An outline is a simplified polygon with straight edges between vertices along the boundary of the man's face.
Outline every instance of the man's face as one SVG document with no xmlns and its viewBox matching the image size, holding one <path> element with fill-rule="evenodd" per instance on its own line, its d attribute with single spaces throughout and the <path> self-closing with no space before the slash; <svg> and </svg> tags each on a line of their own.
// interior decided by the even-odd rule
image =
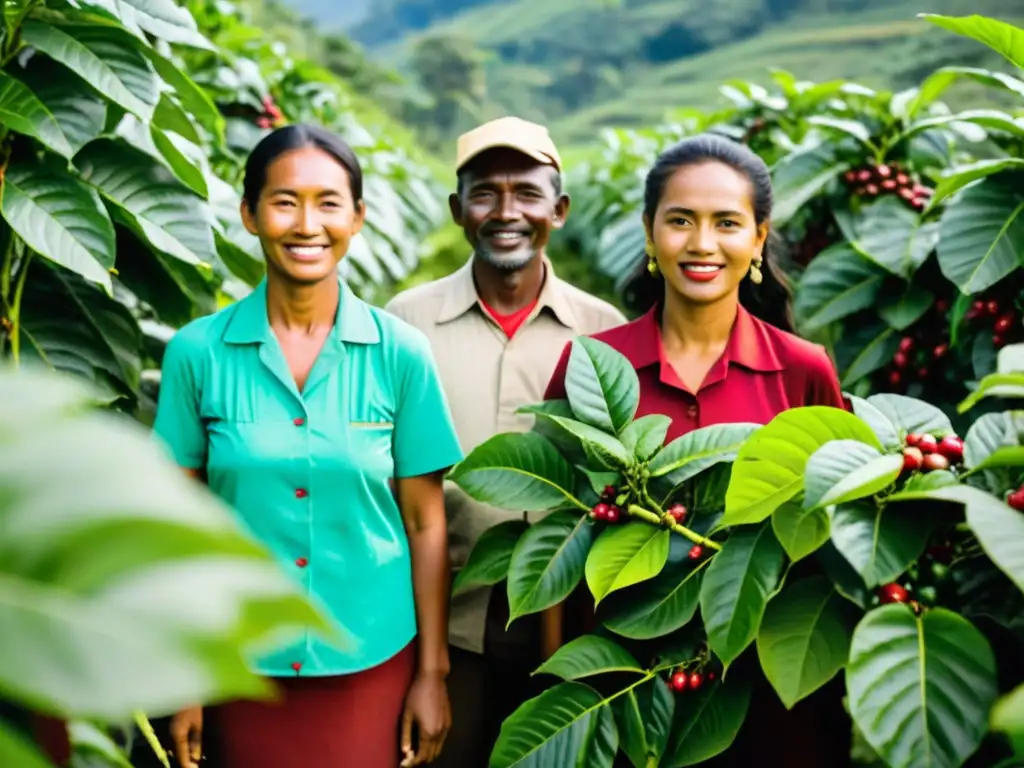
<svg viewBox="0 0 1024 768">
<path fill-rule="evenodd" d="M 514 271 L 522 269 L 543 252 L 552 231 L 563 226 L 569 207 L 569 196 L 556 192 L 556 169 L 513 150 L 492 149 L 474 158 L 463 171 L 461 194 L 452 194 L 449 199 L 453 221 L 462 228 L 476 255 L 489 264 L 503 270 Z"/>
</svg>

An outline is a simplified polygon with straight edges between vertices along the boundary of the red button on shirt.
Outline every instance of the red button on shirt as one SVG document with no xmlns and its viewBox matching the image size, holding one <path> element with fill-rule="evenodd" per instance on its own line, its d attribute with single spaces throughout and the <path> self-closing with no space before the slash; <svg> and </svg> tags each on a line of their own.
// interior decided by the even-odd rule
<svg viewBox="0 0 1024 768">
<path fill-rule="evenodd" d="M 298 488 L 295 492 L 296 498 L 305 498 L 308 494 L 307 490 L 302 488 Z"/>
<path fill-rule="evenodd" d="M 308 558 L 300 557 L 295 560 L 295 564 L 302 569 L 308 565 Z"/>
<path fill-rule="evenodd" d="M 813 405 L 847 408 L 834 367 L 824 348 L 767 324 L 740 307 L 728 342 L 722 355 L 711 368 L 697 392 L 689 394 L 670 364 L 664 359 L 658 313 L 657 306 L 634 321 L 594 335 L 624 355 L 637 371 L 640 384 L 638 415 L 664 414 L 672 418 L 666 441 L 671 441 L 697 427 L 694 417 L 700 412 L 701 426 L 742 422 L 766 424 L 778 414 L 790 408 Z M 544 399 L 565 399 L 565 376 L 570 348 L 567 344 L 548 386 Z"/>
<path fill-rule="evenodd" d="M 293 662 L 291 665 L 292 669 L 297 673 L 301 670 L 302 666 L 302 662 Z"/>
<path fill-rule="evenodd" d="M 294 425 L 298 426 L 302 426 L 305 422 L 305 419 L 301 417 L 298 417 L 293 420 Z"/>
</svg>

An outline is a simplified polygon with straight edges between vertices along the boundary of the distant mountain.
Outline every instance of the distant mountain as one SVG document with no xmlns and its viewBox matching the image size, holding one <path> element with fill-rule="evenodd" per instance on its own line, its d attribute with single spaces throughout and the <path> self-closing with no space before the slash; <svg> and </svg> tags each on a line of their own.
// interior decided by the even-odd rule
<svg viewBox="0 0 1024 768">
<path fill-rule="evenodd" d="M 604 125 L 645 125 L 661 120 L 670 109 L 685 107 L 707 109 L 722 105 L 719 86 L 734 77 L 768 84 L 771 68 L 782 68 L 803 80 L 855 79 L 871 87 L 901 88 L 913 85 L 937 67 L 949 64 L 1008 68 L 1005 62 L 982 46 L 946 33 L 916 17 L 923 12 L 959 15 L 980 14 L 1022 23 L 1024 10 L 1019 0 L 692 0 L 371 0 L 331 0 L 291 0 L 299 9 L 322 24 L 337 24 L 341 5 L 349 19 L 362 14 L 362 21 L 350 23 L 345 33 L 367 49 L 370 57 L 402 70 L 415 82 L 418 74 L 409 60 L 418 40 L 440 35 L 456 39 L 456 47 L 485 51 L 486 97 L 469 119 L 510 112 L 548 122 L 562 139 L 585 140 Z M 987 100 L 990 92 L 967 86 L 949 93 L 949 97 Z"/>
</svg>

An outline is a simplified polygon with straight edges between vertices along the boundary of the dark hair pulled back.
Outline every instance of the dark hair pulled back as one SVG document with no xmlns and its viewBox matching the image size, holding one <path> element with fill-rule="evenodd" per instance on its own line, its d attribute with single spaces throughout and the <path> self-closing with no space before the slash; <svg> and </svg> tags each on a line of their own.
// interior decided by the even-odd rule
<svg viewBox="0 0 1024 768">
<path fill-rule="evenodd" d="M 770 221 L 773 201 L 770 171 L 764 161 L 747 146 L 716 134 L 702 134 L 681 140 L 662 152 L 646 176 L 644 200 L 644 216 L 647 221 L 652 221 L 668 180 L 680 168 L 711 162 L 723 163 L 745 176 L 751 184 L 755 221 L 759 225 Z M 794 328 L 790 304 L 791 294 L 789 283 L 779 264 L 784 248 L 784 241 L 771 229 L 762 252 L 762 283 L 757 285 L 747 278 L 740 283 L 739 302 L 754 316 L 783 330 L 793 332 Z M 626 300 L 632 309 L 643 312 L 663 300 L 665 288 L 664 279 L 659 275 L 652 277 L 646 269 L 647 255 L 642 253 L 635 275 L 629 280 Z"/>
<path fill-rule="evenodd" d="M 243 197 L 250 210 L 255 210 L 262 190 L 266 182 L 267 169 L 272 162 L 286 152 L 299 149 L 316 148 L 330 155 L 347 171 L 353 202 L 358 203 L 363 198 L 363 178 L 361 166 L 353 150 L 344 140 L 322 127 L 306 124 L 294 124 L 281 127 L 268 134 L 253 148 L 246 161 L 243 185 Z"/>
</svg>

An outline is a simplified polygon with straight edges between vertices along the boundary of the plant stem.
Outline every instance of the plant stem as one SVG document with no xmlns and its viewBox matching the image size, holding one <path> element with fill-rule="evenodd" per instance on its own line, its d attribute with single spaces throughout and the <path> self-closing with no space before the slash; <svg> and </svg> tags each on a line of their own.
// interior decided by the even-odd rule
<svg viewBox="0 0 1024 768">
<path fill-rule="evenodd" d="M 150 722 L 144 713 L 138 711 L 134 717 L 135 723 L 142 733 L 148 744 L 165 768 L 170 768 L 170 763 L 168 755 L 161 745 L 154 731 Z"/>
<path fill-rule="evenodd" d="M 721 545 L 714 541 L 698 534 L 684 526 L 673 521 L 670 515 L 667 519 L 637 505 L 631 504 L 628 508 L 629 513 L 633 516 L 644 520 L 656 526 L 666 526 L 671 530 L 702 546 L 718 551 L 722 549 Z"/>
<path fill-rule="evenodd" d="M 16 368 L 19 364 L 20 346 L 20 310 L 23 293 L 29 266 L 34 252 L 26 247 L 18 271 L 13 298 L 8 308 L 8 315 L 11 325 L 10 335 L 11 343 L 11 357 Z"/>
</svg>

